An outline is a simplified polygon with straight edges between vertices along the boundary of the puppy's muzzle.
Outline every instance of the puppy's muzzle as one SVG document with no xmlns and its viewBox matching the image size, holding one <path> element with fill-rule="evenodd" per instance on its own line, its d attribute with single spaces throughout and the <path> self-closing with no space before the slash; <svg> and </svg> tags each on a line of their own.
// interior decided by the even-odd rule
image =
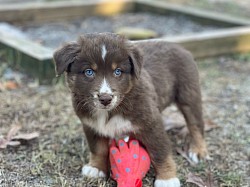
<svg viewBox="0 0 250 187">
<path fill-rule="evenodd" d="M 113 95 L 105 93 L 101 94 L 98 94 L 98 96 L 99 100 L 102 105 L 106 106 L 110 104 L 113 98 Z"/>
</svg>

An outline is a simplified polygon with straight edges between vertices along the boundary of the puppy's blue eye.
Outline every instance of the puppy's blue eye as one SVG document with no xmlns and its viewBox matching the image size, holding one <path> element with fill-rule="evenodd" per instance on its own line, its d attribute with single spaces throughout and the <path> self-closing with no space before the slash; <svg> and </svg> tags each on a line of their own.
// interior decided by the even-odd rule
<svg viewBox="0 0 250 187">
<path fill-rule="evenodd" d="M 94 75 L 94 71 L 91 69 L 86 69 L 84 72 L 87 77 L 93 77 Z"/>
<path fill-rule="evenodd" d="M 122 72 L 120 68 L 116 68 L 118 69 L 115 69 L 114 74 L 116 76 L 120 76 Z"/>
</svg>

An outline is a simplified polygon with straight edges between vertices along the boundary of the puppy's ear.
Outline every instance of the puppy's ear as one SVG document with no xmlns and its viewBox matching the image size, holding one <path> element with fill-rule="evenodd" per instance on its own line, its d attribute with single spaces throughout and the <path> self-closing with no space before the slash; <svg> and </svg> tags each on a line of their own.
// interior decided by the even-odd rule
<svg viewBox="0 0 250 187">
<path fill-rule="evenodd" d="M 56 73 L 57 76 L 61 75 L 67 69 L 70 64 L 74 62 L 77 56 L 77 55 L 80 51 L 80 46 L 78 43 L 74 42 L 70 43 L 69 43 L 58 49 L 54 52 L 53 57 L 55 65 L 55 69 Z"/>
<path fill-rule="evenodd" d="M 132 72 L 135 76 L 138 79 L 140 76 L 141 70 L 143 63 L 143 59 L 139 50 L 134 46 L 130 46 L 129 49 L 129 60 L 132 65 Z"/>
</svg>

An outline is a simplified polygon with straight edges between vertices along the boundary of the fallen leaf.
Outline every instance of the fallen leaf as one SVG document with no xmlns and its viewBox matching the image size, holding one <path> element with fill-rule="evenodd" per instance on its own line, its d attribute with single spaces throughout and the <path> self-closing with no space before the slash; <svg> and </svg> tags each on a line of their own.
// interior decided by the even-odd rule
<svg viewBox="0 0 250 187">
<path fill-rule="evenodd" d="M 178 134 L 177 134 L 179 138 L 184 139 L 186 139 L 187 135 L 188 137 L 189 131 L 187 127 L 188 126 L 186 126 L 184 127 L 183 128 L 179 130 Z"/>
<path fill-rule="evenodd" d="M 186 152 L 181 149 L 177 147 L 176 150 L 176 152 L 182 156 L 184 158 L 191 164 L 189 165 L 195 166 L 196 164 L 190 159 L 189 158 Z"/>
<path fill-rule="evenodd" d="M 13 90 L 18 88 L 19 87 L 17 83 L 13 81 L 6 81 L 4 84 L 5 89 L 9 90 Z"/>
<path fill-rule="evenodd" d="M 163 115 L 162 117 L 164 126 L 166 131 L 169 131 L 173 129 L 177 129 L 175 130 L 181 129 L 179 134 L 182 134 L 184 138 L 188 134 L 188 130 L 186 128 L 186 123 L 182 116 L 177 112 L 173 112 L 168 114 L 167 115 L 169 116 Z M 204 121 L 204 130 L 207 132 L 219 127 L 216 123 L 209 119 Z M 186 129 L 183 129 L 184 128 Z"/>
<path fill-rule="evenodd" d="M 179 114 L 173 113 L 171 114 L 169 114 L 168 117 L 164 115 L 165 116 L 162 116 L 164 126 L 166 131 L 168 131 L 174 129 L 179 129 L 185 126 L 185 122 L 179 117 Z"/>
<path fill-rule="evenodd" d="M 17 124 L 13 126 L 12 127 L 8 133 L 7 136 L 7 140 L 11 140 L 13 136 L 15 136 L 20 129 L 21 129 L 21 125 L 19 124 Z"/>
<path fill-rule="evenodd" d="M 0 82 L 0 91 L 4 91 L 5 89 L 4 85 L 2 85 L 4 84 Z"/>
<path fill-rule="evenodd" d="M 18 141 L 9 141 L 8 140 L 7 145 L 11 146 L 15 146 L 20 145 L 20 142 Z"/>
<path fill-rule="evenodd" d="M 168 122 L 166 125 L 164 122 L 165 130 L 165 131 L 169 131 L 173 129 L 179 129 L 184 127 L 184 124 L 177 123 L 173 122 Z"/>
<path fill-rule="evenodd" d="M 193 174 L 194 173 L 189 173 L 187 177 L 187 178 L 186 182 L 195 184 L 199 187 L 209 187 L 207 186 L 206 185 L 202 179 L 198 176 Z"/>
<path fill-rule="evenodd" d="M 211 120 L 206 120 L 205 123 L 205 131 L 211 131 L 212 129 L 219 128 L 219 126 Z"/>
<path fill-rule="evenodd" d="M 37 132 L 21 134 L 16 135 L 19 130 L 21 129 L 21 125 L 19 123 L 18 125 L 14 125 L 10 130 L 7 135 L 6 138 L 1 137 L 0 140 L 0 148 L 3 149 L 8 147 L 6 146 L 16 146 L 21 144 L 21 142 L 17 140 L 28 140 L 26 141 L 39 137 L 39 133 Z"/>
<path fill-rule="evenodd" d="M 215 186 L 214 183 L 214 179 L 213 175 L 211 171 L 210 171 L 208 172 L 207 173 L 207 177 L 206 186 L 209 187 L 214 187 Z"/>
<path fill-rule="evenodd" d="M 14 140 L 18 139 L 23 140 L 29 140 L 39 137 L 39 133 L 37 132 L 32 132 L 34 133 L 21 134 L 17 135 L 12 138 Z"/>
<path fill-rule="evenodd" d="M 187 177 L 187 178 L 186 182 L 188 183 L 192 183 L 198 186 L 199 187 L 215 187 L 214 183 L 214 179 L 212 174 L 210 170 L 208 173 L 207 171 L 207 180 L 205 182 L 198 176 L 190 172 Z"/>
<path fill-rule="evenodd" d="M 5 147 L 6 149 L 7 145 L 8 141 L 6 139 L 2 138 L 0 140 L 0 148 L 4 149 Z"/>
</svg>

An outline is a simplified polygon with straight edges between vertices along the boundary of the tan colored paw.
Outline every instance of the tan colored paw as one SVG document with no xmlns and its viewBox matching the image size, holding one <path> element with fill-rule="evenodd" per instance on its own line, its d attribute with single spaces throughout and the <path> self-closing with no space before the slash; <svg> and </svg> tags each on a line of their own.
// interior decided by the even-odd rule
<svg viewBox="0 0 250 187">
<path fill-rule="evenodd" d="M 205 160 L 209 158 L 209 157 L 206 144 L 204 140 L 199 141 L 201 142 L 195 144 L 191 143 L 188 153 L 188 157 L 195 163 L 198 164 L 201 160 Z"/>
</svg>

